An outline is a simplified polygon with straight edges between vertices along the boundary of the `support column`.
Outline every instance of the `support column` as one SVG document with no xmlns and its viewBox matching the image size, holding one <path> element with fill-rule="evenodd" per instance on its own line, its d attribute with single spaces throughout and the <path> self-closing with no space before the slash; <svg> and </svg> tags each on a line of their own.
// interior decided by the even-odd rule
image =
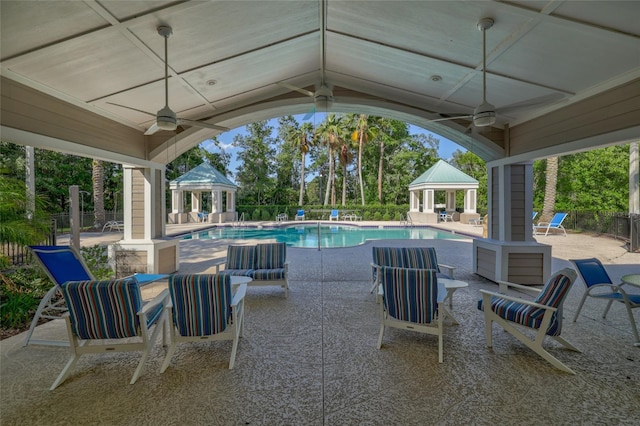
<svg viewBox="0 0 640 426">
<path fill-rule="evenodd" d="M 179 240 L 166 238 L 166 230 L 164 218 L 166 213 L 164 168 L 140 168 L 124 166 L 124 185 L 123 189 L 124 197 L 124 239 L 113 245 L 109 245 L 109 257 L 118 277 L 125 276 L 135 272 L 146 273 L 173 273 L 179 268 Z"/>
<path fill-rule="evenodd" d="M 435 190 L 429 189 L 423 191 L 423 212 L 426 213 L 434 213 L 434 194 Z"/>
<path fill-rule="evenodd" d="M 533 164 L 530 162 L 506 165 L 502 164 L 493 165 L 488 163 L 488 199 L 489 218 L 487 239 L 475 239 L 473 243 L 473 270 L 478 274 L 494 281 L 503 280 L 521 284 L 544 284 L 551 273 L 551 246 L 537 243 L 533 237 L 531 220 L 533 196 Z"/>
<path fill-rule="evenodd" d="M 235 206 L 235 192 L 233 191 L 227 191 L 226 196 L 226 204 L 227 208 L 226 211 L 232 213 L 236 211 Z"/>
<path fill-rule="evenodd" d="M 201 211 L 202 201 L 202 193 L 199 191 L 192 191 L 191 194 L 191 211 L 194 212 L 199 212 Z"/>
<path fill-rule="evenodd" d="M 455 191 L 448 190 L 447 192 L 446 190 L 446 210 L 447 212 L 451 212 L 456 210 L 456 195 Z"/>
<path fill-rule="evenodd" d="M 410 212 L 418 212 L 420 211 L 419 206 L 419 199 L 418 192 L 416 191 L 410 191 Z"/>
</svg>

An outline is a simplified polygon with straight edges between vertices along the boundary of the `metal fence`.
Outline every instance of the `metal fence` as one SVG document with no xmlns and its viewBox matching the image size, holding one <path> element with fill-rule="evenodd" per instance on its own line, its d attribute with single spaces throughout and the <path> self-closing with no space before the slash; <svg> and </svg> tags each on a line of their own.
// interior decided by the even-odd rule
<svg viewBox="0 0 640 426">
<path fill-rule="evenodd" d="M 70 232 L 70 217 L 68 213 L 59 213 L 51 216 L 55 219 L 57 224 L 56 232 L 59 234 L 68 233 Z M 86 231 L 91 230 L 95 230 L 94 225 L 95 221 L 94 212 L 85 212 L 79 216 L 80 224 L 80 228 Z M 123 221 L 123 211 L 118 212 L 105 212 L 105 223 L 109 221 Z M 98 232 L 102 230 L 101 226 L 98 230 Z"/>
<path fill-rule="evenodd" d="M 607 235 L 625 242 L 627 246 L 627 251 L 634 252 L 640 250 L 640 215 L 627 213 L 615 212 L 583 211 L 568 211 L 569 215 L 563 224 L 566 229 L 584 232 Z"/>
<path fill-rule="evenodd" d="M 7 257 L 11 265 L 23 265 L 31 262 L 32 253 L 27 246 L 17 244 L 4 241 L 0 245 L 0 255 Z M 52 219 L 48 234 L 44 241 L 40 242 L 40 245 L 44 245 L 49 246 L 56 245 L 56 226 L 55 219 Z"/>
</svg>

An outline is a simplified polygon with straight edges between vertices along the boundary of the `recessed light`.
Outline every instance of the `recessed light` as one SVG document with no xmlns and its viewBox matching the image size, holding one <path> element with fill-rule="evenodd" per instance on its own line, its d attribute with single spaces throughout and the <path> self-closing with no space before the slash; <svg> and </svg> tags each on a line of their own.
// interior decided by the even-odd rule
<svg viewBox="0 0 640 426">
<path fill-rule="evenodd" d="M 433 75 L 429 78 L 434 82 L 438 82 L 442 80 L 442 77 L 438 75 Z"/>
<path fill-rule="evenodd" d="M 213 86 L 217 84 L 217 81 L 212 79 L 213 80 L 208 80 L 206 83 L 208 84 L 206 85 Z"/>
</svg>

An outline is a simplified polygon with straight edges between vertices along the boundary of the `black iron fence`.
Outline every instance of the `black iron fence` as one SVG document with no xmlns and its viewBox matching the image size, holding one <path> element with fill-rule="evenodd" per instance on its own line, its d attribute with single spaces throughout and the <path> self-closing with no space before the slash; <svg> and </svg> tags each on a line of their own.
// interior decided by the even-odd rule
<svg viewBox="0 0 640 426">
<path fill-rule="evenodd" d="M 83 231 L 101 231 L 103 223 L 98 230 L 95 225 L 95 221 L 94 212 L 88 211 L 79 215 L 80 227 Z M 57 226 L 56 231 L 59 234 L 69 233 L 71 225 L 70 222 L 70 217 L 68 213 L 59 213 L 51 216 L 54 220 L 55 218 Z M 123 212 L 105 212 L 105 223 L 111 221 L 123 221 Z"/>
<path fill-rule="evenodd" d="M 565 220 L 563 224 L 566 229 L 584 232 L 607 235 L 623 241 L 627 244 L 627 251 L 634 252 L 640 250 L 640 215 L 634 214 L 615 212 L 585 211 L 568 211 L 569 215 Z"/>
<path fill-rule="evenodd" d="M 31 262 L 31 258 L 32 254 L 28 247 L 21 245 L 5 241 L 2 241 L 0 245 L 0 255 L 8 258 L 11 265 L 23 265 Z M 56 223 L 55 219 L 52 219 L 49 231 L 44 241 L 40 242 L 40 245 L 44 245 L 49 246 L 56 245 Z"/>
</svg>

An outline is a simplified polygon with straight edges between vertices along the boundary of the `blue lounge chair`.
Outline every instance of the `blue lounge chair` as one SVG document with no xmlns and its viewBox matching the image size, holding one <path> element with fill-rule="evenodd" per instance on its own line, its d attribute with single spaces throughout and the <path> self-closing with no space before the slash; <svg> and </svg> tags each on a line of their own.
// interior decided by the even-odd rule
<svg viewBox="0 0 640 426">
<path fill-rule="evenodd" d="M 68 346 L 70 342 L 64 341 L 31 339 L 32 334 L 40 319 L 59 319 L 68 310 L 63 298 L 59 297 L 60 286 L 69 281 L 91 281 L 95 280 L 81 256 L 76 250 L 69 246 L 29 246 L 32 252 L 54 285 L 43 297 L 37 309 L 25 339 L 23 346 L 27 346 L 29 343 L 34 344 L 58 346 Z M 126 279 L 135 280 L 140 286 L 168 277 L 164 274 L 134 274 Z"/>
<path fill-rule="evenodd" d="M 330 221 L 334 220 L 338 221 L 339 219 L 339 210 L 335 209 L 333 211 L 332 209 L 329 218 Z"/>
<path fill-rule="evenodd" d="M 566 238 L 566 234 L 567 236 L 565 229 L 562 225 L 562 223 L 568 215 L 567 213 L 556 213 L 550 222 L 540 222 L 535 226 L 533 230 L 535 235 L 543 235 L 547 236 L 550 230 L 562 230 Z"/>
<path fill-rule="evenodd" d="M 602 317 L 605 318 L 613 301 L 622 302 L 626 308 L 635 340 L 635 345 L 640 347 L 640 338 L 632 310 L 640 307 L 640 294 L 627 293 L 622 287 L 625 283 L 614 285 L 602 263 L 596 258 L 572 260 L 571 259 L 587 288 L 583 295 L 577 310 L 572 321 L 576 322 L 580 312 L 587 297 L 609 301 Z"/>
<path fill-rule="evenodd" d="M 295 220 L 305 220 L 305 211 L 303 210 L 298 210 L 296 216 L 295 215 Z"/>
</svg>

